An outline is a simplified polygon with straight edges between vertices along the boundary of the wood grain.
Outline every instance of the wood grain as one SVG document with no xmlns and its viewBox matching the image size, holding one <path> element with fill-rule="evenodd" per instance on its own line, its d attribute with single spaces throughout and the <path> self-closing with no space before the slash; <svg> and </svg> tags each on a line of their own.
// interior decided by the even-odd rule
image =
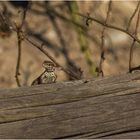
<svg viewBox="0 0 140 140">
<path fill-rule="evenodd" d="M 140 138 L 140 74 L 138 71 L 137 73 L 114 76 L 87 80 L 82 80 L 71 82 L 62 82 L 51 84 L 46 84 L 38 86 L 27 87 L 23 87 L 15 89 L 6 89 L 0 90 L 0 139 L 7 138 L 67 138 L 132 138 Z"/>
</svg>

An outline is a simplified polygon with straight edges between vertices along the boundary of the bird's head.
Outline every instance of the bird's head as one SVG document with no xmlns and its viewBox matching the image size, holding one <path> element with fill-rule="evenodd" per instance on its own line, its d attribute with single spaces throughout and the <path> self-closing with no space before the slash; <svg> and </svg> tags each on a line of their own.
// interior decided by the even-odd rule
<svg viewBox="0 0 140 140">
<path fill-rule="evenodd" d="M 52 72 L 55 70 L 55 64 L 53 62 L 49 61 L 44 61 L 42 65 L 43 65 L 43 67 L 47 70 L 45 71 Z"/>
</svg>

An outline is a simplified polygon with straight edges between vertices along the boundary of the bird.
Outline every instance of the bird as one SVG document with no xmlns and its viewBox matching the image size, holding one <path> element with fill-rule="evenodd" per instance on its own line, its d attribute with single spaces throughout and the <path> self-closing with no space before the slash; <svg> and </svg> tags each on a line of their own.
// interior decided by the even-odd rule
<svg viewBox="0 0 140 140">
<path fill-rule="evenodd" d="M 46 60 L 45 60 L 42 65 L 45 69 L 43 73 L 41 73 L 39 77 L 38 77 L 32 82 L 31 86 L 34 85 L 44 84 L 48 84 L 55 83 L 57 78 L 57 76 L 54 71 L 55 71 L 55 67 L 56 67 L 54 63 L 50 61 Z"/>
</svg>

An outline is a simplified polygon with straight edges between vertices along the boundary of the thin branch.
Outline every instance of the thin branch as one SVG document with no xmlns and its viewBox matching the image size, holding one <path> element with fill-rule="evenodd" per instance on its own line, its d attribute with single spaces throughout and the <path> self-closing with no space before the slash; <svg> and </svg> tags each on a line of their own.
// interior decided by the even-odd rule
<svg viewBox="0 0 140 140">
<path fill-rule="evenodd" d="M 25 23 L 25 19 L 27 14 L 27 9 L 28 11 L 30 4 L 31 6 L 31 2 L 28 3 L 28 4 L 23 10 L 22 20 L 20 21 L 22 21 L 20 27 L 21 29 Z"/>
<path fill-rule="evenodd" d="M 138 3 L 132 15 L 133 16 L 131 16 L 126 29 L 128 31 L 132 21 L 139 8 L 140 2 L 139 0 Z"/>
<path fill-rule="evenodd" d="M 112 25 L 106 24 L 103 22 L 93 17 L 88 17 L 80 13 L 75 13 L 78 15 L 85 18 L 89 18 L 89 20 L 95 21 L 97 23 L 103 26 L 106 26 L 108 28 L 120 31 L 127 34 L 128 35 L 132 38 L 136 40 L 136 43 L 137 41 L 140 45 L 140 41 L 137 37 L 130 33 L 126 30 Z"/>
<path fill-rule="evenodd" d="M 19 70 L 20 65 L 21 53 L 21 45 L 20 32 L 20 28 L 17 27 L 16 24 L 11 23 L 6 16 L 7 15 L 3 15 L 3 14 L 0 10 L 0 14 L 3 19 L 4 23 L 8 26 L 11 31 L 15 31 L 17 35 L 18 45 L 18 52 L 17 61 L 16 68 L 15 77 L 17 85 L 17 86 L 21 86 L 20 83 L 18 76 L 20 75 Z"/>
<path fill-rule="evenodd" d="M 27 41 L 38 49 L 43 53 L 50 59 L 54 62 L 56 66 L 61 68 L 61 70 L 62 70 L 66 73 L 71 76 L 75 79 L 79 79 L 79 78 L 76 74 L 76 73 L 70 71 L 61 66 L 46 50 L 43 49 L 42 44 L 40 45 L 38 45 L 31 40 L 25 35 L 22 35 L 25 37 L 23 38 L 27 40 L 25 41 Z"/>
<path fill-rule="evenodd" d="M 20 25 L 16 25 L 15 23 L 17 36 L 18 44 L 18 54 L 16 68 L 15 77 L 17 84 L 18 87 L 22 86 L 21 85 L 19 79 L 18 75 L 19 76 L 20 75 L 19 71 L 21 59 L 21 49 L 23 38 L 22 32 L 22 28 L 25 22 L 26 15 L 28 7 L 28 5 L 23 11 L 22 19 L 21 20 L 21 24 Z"/>
<path fill-rule="evenodd" d="M 101 76 L 105 76 L 104 75 L 102 67 L 103 63 L 105 59 L 104 52 L 105 54 L 104 46 L 105 48 L 105 32 L 106 26 L 103 26 L 103 29 L 101 35 L 101 53 L 100 57 L 99 68 L 98 75 L 102 74 L 101 75 Z M 110 0 L 110 1 L 108 5 L 108 9 L 106 17 L 104 24 L 106 25 L 108 21 L 110 12 L 111 11 L 111 7 L 112 1 Z"/>
<path fill-rule="evenodd" d="M 15 77 L 17 84 L 17 86 L 21 87 L 19 86 L 21 86 L 18 76 L 20 75 L 19 70 L 21 58 L 21 45 L 22 41 L 20 33 L 20 29 L 18 28 L 17 27 L 17 32 L 15 33 L 17 33 L 18 47 L 18 54 L 16 68 Z"/>
<path fill-rule="evenodd" d="M 130 48 L 129 59 L 129 72 L 131 73 L 132 72 L 131 68 L 132 66 L 133 52 L 134 46 L 136 41 L 134 38 Z M 137 37 L 138 30 L 140 17 L 140 9 L 139 7 L 138 15 L 137 19 L 136 26 L 134 33 L 134 36 Z"/>
</svg>

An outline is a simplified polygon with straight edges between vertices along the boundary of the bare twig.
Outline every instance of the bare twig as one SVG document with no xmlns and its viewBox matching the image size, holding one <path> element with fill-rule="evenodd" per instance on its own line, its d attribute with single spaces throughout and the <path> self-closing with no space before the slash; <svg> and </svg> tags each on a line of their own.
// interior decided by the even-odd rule
<svg viewBox="0 0 140 140">
<path fill-rule="evenodd" d="M 31 3 L 30 1 L 26 7 L 25 7 L 23 11 L 22 20 L 20 21 L 22 21 L 20 26 L 22 26 L 19 28 L 22 28 L 25 23 L 25 19 L 26 17 L 27 11 L 29 8 L 31 4 Z"/>
<path fill-rule="evenodd" d="M 24 39 L 22 33 L 22 28 L 25 22 L 26 15 L 28 7 L 28 5 L 23 11 L 22 19 L 21 20 L 21 24 L 20 25 L 16 25 L 15 23 L 17 36 L 18 44 L 18 54 L 16 68 L 15 76 L 17 84 L 17 86 L 21 86 L 19 79 L 18 75 L 19 76 L 20 75 L 19 71 L 21 59 L 21 47 L 23 39 Z"/>
<path fill-rule="evenodd" d="M 20 86 L 20 82 L 18 76 L 20 75 L 19 70 L 20 65 L 21 53 L 21 31 L 20 31 L 22 27 L 23 26 L 18 27 L 17 25 L 12 23 L 9 21 L 8 20 L 8 19 L 5 14 L 4 16 L 3 14 L 0 10 L 0 14 L 3 19 L 4 23 L 8 26 L 11 31 L 15 31 L 17 33 L 18 47 L 18 54 L 16 68 L 15 77 L 17 85 L 18 86 Z"/>
<path fill-rule="evenodd" d="M 88 17 L 90 17 L 90 13 L 87 13 L 86 25 L 89 26 L 89 25 L 91 21 Z"/>
<path fill-rule="evenodd" d="M 136 41 L 134 38 L 130 48 L 129 59 L 129 72 L 131 73 L 132 72 L 131 68 L 132 66 L 133 52 L 134 46 Z M 137 20 L 136 25 L 136 27 L 134 32 L 134 36 L 137 37 L 138 27 L 139 27 L 140 13 L 140 8 L 139 8 Z"/>
<path fill-rule="evenodd" d="M 133 16 L 131 16 L 126 29 L 128 31 L 132 21 L 139 8 L 140 2 L 139 0 L 138 3 L 132 15 Z"/>
<path fill-rule="evenodd" d="M 37 45 L 37 44 L 33 42 L 35 41 L 30 40 L 26 35 L 22 35 L 25 37 L 23 38 L 27 40 L 25 41 L 27 41 L 31 44 L 37 48 L 43 53 L 50 59 L 54 62 L 56 66 L 61 68 L 61 70 L 62 70 L 66 73 L 71 76 L 75 79 L 79 79 L 79 77 L 76 77 L 78 76 L 74 73 L 66 69 L 59 64 L 47 51 L 43 49 L 42 44 L 41 45 Z"/>
<path fill-rule="evenodd" d="M 103 26 L 103 29 L 101 35 L 101 52 L 99 66 L 99 67 L 98 71 L 99 69 L 98 74 L 99 76 L 101 73 L 101 76 L 105 76 L 104 75 L 102 67 L 103 63 L 105 59 L 104 53 L 105 53 L 104 47 L 105 45 L 105 34 L 104 36 L 105 32 L 106 26 Z M 110 12 L 111 11 L 111 7 L 112 1 L 110 0 L 110 1 L 108 5 L 108 9 L 106 17 L 104 24 L 106 25 L 108 21 Z"/>
<path fill-rule="evenodd" d="M 88 16 L 90 17 L 88 17 L 80 13 L 75 13 L 78 15 L 85 18 L 89 18 L 89 20 L 95 21 L 97 23 L 103 26 L 106 26 L 108 28 L 120 31 L 127 34 L 128 35 L 132 38 L 136 40 L 136 43 L 137 41 L 140 45 L 140 39 L 137 38 L 137 37 L 130 33 L 126 30 L 112 25 L 106 24 L 103 22 L 93 17 Z"/>
<path fill-rule="evenodd" d="M 17 28 L 17 33 L 18 47 L 18 54 L 16 68 L 15 77 L 17 84 L 17 86 L 21 86 L 18 76 L 20 75 L 19 70 L 21 58 L 21 45 L 22 41 L 21 37 L 20 28 Z"/>
</svg>

